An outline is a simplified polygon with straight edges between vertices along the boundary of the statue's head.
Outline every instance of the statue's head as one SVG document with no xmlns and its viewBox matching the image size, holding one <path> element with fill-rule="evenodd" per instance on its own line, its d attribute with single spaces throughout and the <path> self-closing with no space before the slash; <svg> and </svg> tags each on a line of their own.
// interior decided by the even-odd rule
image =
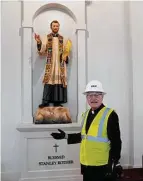
<svg viewBox="0 0 143 181">
<path fill-rule="evenodd" d="M 53 20 L 50 25 L 51 29 L 53 33 L 58 33 L 60 25 L 58 21 L 57 20 Z"/>
</svg>

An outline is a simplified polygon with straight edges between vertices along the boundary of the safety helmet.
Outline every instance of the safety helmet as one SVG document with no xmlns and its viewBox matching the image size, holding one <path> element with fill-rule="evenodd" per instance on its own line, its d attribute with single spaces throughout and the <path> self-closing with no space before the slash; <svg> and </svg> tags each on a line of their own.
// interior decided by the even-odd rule
<svg viewBox="0 0 143 181">
<path fill-rule="evenodd" d="M 87 94 L 89 92 L 102 92 L 100 93 L 106 94 L 104 91 L 103 86 L 102 88 L 102 83 L 100 81 L 96 80 L 93 80 L 89 82 L 86 86 L 85 90 L 83 94 Z"/>
</svg>

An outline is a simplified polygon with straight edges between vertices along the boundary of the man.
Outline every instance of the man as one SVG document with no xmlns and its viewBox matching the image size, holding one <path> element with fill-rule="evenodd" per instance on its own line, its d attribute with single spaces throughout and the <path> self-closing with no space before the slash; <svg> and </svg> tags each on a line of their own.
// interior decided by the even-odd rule
<svg viewBox="0 0 143 181">
<path fill-rule="evenodd" d="M 49 106 L 49 103 L 53 103 L 55 107 L 56 106 L 62 106 L 61 103 L 66 103 L 67 101 L 67 78 L 66 65 L 68 62 L 68 58 L 71 47 L 71 41 L 67 40 L 66 44 L 65 44 L 63 36 L 62 37 L 59 33 L 58 34 L 60 25 L 58 21 L 54 20 L 55 21 L 52 21 L 50 25 L 52 32 L 45 37 L 42 41 L 39 35 L 35 34 L 35 39 L 37 43 L 37 47 L 39 55 L 45 55 L 47 56 L 47 60 L 45 69 L 45 73 L 43 81 L 44 85 L 43 97 L 41 106 L 40 104 L 39 106 L 40 108 L 44 107 Z"/>
<path fill-rule="evenodd" d="M 122 173 L 122 168 L 119 162 L 121 150 L 121 143 L 119 123 L 118 116 L 116 112 L 112 109 L 108 108 L 102 103 L 105 93 L 102 86 L 101 82 L 97 81 L 98 80 L 93 80 L 87 84 L 86 88 L 84 93 L 86 96 L 87 101 L 90 107 L 91 108 L 82 114 L 82 126 L 81 133 L 71 134 L 67 134 L 63 131 L 59 129 L 60 133 L 52 133 L 51 135 L 56 139 L 63 139 L 67 138 L 68 144 L 81 143 L 80 148 L 80 154 L 81 172 L 83 175 L 83 181 L 102 181 L 107 180 L 111 181 L 111 180 L 115 181 L 116 177 L 120 178 Z"/>
</svg>

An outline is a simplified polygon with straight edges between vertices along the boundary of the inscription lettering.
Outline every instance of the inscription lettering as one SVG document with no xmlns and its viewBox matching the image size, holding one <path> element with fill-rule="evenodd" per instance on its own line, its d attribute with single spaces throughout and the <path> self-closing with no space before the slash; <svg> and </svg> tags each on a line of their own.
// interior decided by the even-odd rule
<svg viewBox="0 0 143 181">
<path fill-rule="evenodd" d="M 59 155 L 61 156 L 48 156 L 48 159 L 64 159 L 66 157 L 63 155 Z"/>
<path fill-rule="evenodd" d="M 58 161 L 58 164 L 73 164 L 73 160 L 69 160 L 67 161 Z"/>
<path fill-rule="evenodd" d="M 52 161 L 54 162 L 39 162 L 39 166 L 50 165 L 56 165 L 56 162 Z"/>
<path fill-rule="evenodd" d="M 65 157 L 64 155 L 60 155 L 58 156 L 48 156 L 48 159 L 49 161 L 41 161 L 39 162 L 39 166 L 49 166 L 54 165 L 69 164 L 73 164 L 74 163 L 73 160 L 65 160 L 64 161 Z M 54 161 L 50 161 L 51 160 L 55 160 Z"/>
</svg>

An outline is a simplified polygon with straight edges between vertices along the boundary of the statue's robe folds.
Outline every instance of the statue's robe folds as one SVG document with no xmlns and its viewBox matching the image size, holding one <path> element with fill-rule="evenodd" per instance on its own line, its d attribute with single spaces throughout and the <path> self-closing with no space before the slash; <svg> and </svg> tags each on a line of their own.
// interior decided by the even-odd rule
<svg viewBox="0 0 143 181">
<path fill-rule="evenodd" d="M 67 71 L 66 64 L 68 63 L 68 59 L 71 48 L 71 41 L 69 40 L 65 41 L 62 35 L 56 34 L 51 33 L 42 39 L 41 43 L 37 44 L 38 51 L 39 55 L 44 56 L 48 57 L 47 58 L 45 69 L 45 72 L 43 80 L 44 86 L 43 96 L 43 100 L 42 103 L 66 103 L 67 101 Z"/>
</svg>

